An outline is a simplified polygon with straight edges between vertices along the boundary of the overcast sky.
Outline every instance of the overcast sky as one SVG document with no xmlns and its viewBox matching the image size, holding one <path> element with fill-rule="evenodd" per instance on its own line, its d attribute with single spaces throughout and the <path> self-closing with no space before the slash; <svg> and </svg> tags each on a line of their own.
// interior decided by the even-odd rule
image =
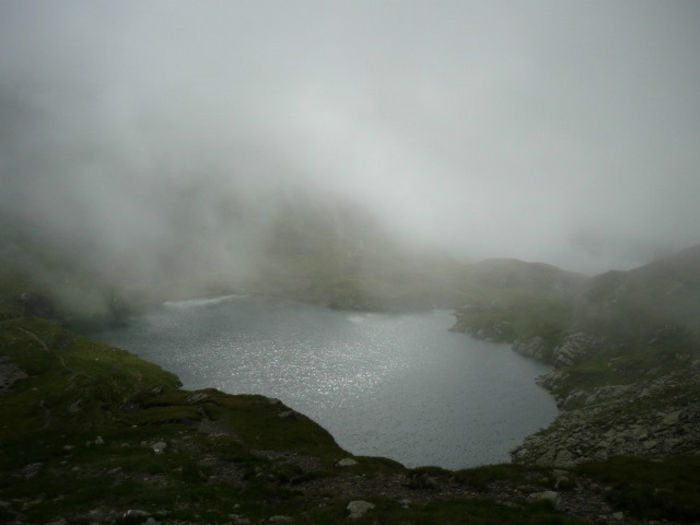
<svg viewBox="0 0 700 525">
<path fill-rule="evenodd" d="M 665 251 L 700 242 L 700 3 L 693 1 L 508 1 L 321 1 L 91 2 L 0 2 L 0 204 L 13 220 L 29 220 L 64 231 L 87 232 L 101 243 L 157 242 L 171 218 L 159 215 L 159 187 L 199 188 L 199 195 L 230 193 L 257 195 L 266 188 L 294 185 L 329 191 L 364 204 L 394 227 L 473 259 L 501 256 L 543 261 L 586 272 L 629 268 Z"/>
</svg>

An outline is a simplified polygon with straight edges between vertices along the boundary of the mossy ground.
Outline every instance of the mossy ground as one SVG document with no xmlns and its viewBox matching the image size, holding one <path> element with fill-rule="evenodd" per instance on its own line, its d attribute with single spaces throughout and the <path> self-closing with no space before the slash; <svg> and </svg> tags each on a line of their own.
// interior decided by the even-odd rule
<svg viewBox="0 0 700 525">
<path fill-rule="evenodd" d="M 538 336 L 542 338 L 549 352 L 562 341 L 573 317 L 574 306 L 571 300 L 557 295 L 516 289 L 512 290 L 482 290 L 474 296 L 476 299 L 469 308 L 458 311 L 458 322 L 455 329 L 495 341 L 510 343 L 520 340 L 525 340 Z"/>
<path fill-rule="evenodd" d="M 591 463 L 578 467 L 577 472 L 603 483 L 608 487 L 608 500 L 634 516 L 656 519 L 667 519 L 697 523 L 700 517 L 700 456 L 685 456 L 669 458 L 663 461 L 624 457 L 614 458 L 602 463 Z"/>
</svg>

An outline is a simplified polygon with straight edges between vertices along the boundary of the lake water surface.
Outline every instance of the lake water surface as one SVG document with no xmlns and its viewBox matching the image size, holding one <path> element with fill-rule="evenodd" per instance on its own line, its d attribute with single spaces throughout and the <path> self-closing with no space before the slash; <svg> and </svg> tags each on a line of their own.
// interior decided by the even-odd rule
<svg viewBox="0 0 700 525">
<path fill-rule="evenodd" d="M 466 335 L 447 331 L 455 319 L 449 311 L 403 314 L 341 312 L 275 298 L 237 295 L 217 298 L 164 303 L 161 308 L 146 315 L 130 318 L 126 326 L 89 334 L 93 338 L 121 347 L 178 374 L 187 389 L 214 387 L 229 393 L 255 393 L 281 399 L 284 403 L 316 420 L 334 436 L 339 445 L 356 455 L 377 455 L 391 457 L 409 466 L 434 465 L 455 469 L 510 460 L 508 451 L 518 445 L 525 436 L 549 424 L 558 413 L 552 397 L 534 383 L 535 378 L 549 368 L 513 353 L 507 345 L 479 341 Z"/>
</svg>

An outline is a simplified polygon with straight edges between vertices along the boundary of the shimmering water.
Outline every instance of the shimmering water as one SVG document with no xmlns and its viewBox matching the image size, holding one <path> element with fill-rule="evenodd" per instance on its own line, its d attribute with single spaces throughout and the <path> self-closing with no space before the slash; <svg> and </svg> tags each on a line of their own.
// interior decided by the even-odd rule
<svg viewBox="0 0 700 525">
<path fill-rule="evenodd" d="M 454 320 L 450 312 L 440 311 L 402 315 L 340 312 L 278 299 L 247 296 L 229 296 L 220 298 L 166 303 L 157 311 L 130 319 L 126 327 L 93 333 L 92 337 L 127 349 L 179 375 L 187 389 L 214 387 L 230 393 L 257 393 L 279 398 L 286 404 L 312 418 L 330 431 L 340 445 L 354 454 L 388 456 L 409 466 L 435 465 L 454 469 L 509 460 L 508 452 L 527 435 L 551 423 L 557 412 L 554 402 L 533 380 L 548 368 L 515 354 L 505 345 L 479 341 L 468 336 L 448 331 Z"/>
</svg>

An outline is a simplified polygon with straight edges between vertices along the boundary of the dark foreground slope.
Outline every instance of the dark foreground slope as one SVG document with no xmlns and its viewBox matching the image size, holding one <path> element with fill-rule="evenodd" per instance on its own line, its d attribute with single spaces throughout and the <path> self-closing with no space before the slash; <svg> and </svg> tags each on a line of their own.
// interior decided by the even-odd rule
<svg viewBox="0 0 700 525">
<path fill-rule="evenodd" d="M 698 460 L 689 457 L 672 470 L 663 464 L 634 466 L 639 469 L 663 468 L 666 476 L 638 484 L 629 501 L 618 496 L 616 470 L 575 470 L 507 465 L 452 472 L 431 468 L 410 470 L 383 458 L 353 457 L 338 447 L 326 430 L 275 400 L 259 396 L 230 396 L 212 389 L 193 392 L 182 390 L 176 377 L 121 350 L 89 341 L 50 321 L 33 318 L 11 318 L 0 322 L 0 400 L 3 420 L 0 426 L 0 521 L 7 523 L 336 523 L 350 520 L 351 508 L 364 508 L 354 501 L 368 501 L 364 515 L 352 520 L 361 523 L 578 523 L 579 518 L 596 522 L 640 523 L 634 516 L 661 516 L 680 521 L 700 518 L 688 495 L 698 488 Z M 640 507 L 638 500 L 654 502 Z M 660 489 L 663 498 L 653 499 Z"/>
</svg>

